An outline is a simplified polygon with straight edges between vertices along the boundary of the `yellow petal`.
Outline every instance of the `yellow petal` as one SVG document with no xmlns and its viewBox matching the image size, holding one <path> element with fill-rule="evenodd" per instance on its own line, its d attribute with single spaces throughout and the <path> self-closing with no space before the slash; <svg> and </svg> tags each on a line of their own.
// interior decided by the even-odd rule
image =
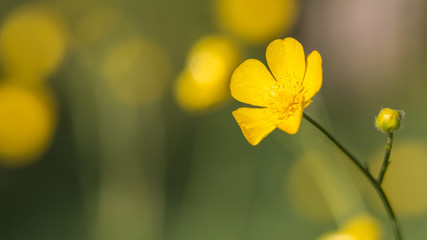
<svg viewBox="0 0 427 240">
<path fill-rule="evenodd" d="M 241 102 L 246 103 L 257 106 L 261 106 L 266 107 L 268 104 L 268 99 L 271 94 L 271 88 L 276 82 L 264 64 L 259 61 L 255 59 L 248 59 L 235 69 L 232 75 L 230 84 L 230 88 L 232 96 L 237 100 Z"/>
<path fill-rule="evenodd" d="M 287 82 L 292 84 L 292 85 L 296 84 L 301 83 L 304 77 L 305 69 L 305 58 L 304 51 L 302 45 L 298 41 L 293 38 L 285 38 L 284 40 L 280 39 L 275 40 L 268 45 L 266 52 L 266 57 L 268 65 L 272 73 L 277 81 L 282 82 Z"/>
<path fill-rule="evenodd" d="M 282 130 L 289 134 L 294 134 L 298 132 L 300 125 L 303 113 L 303 108 L 301 107 L 299 107 L 293 115 L 283 120 L 281 123 L 277 124 L 277 127 Z"/>
<path fill-rule="evenodd" d="M 262 140 L 270 133 L 276 128 L 271 121 L 271 114 L 267 108 L 240 108 L 234 111 L 233 110 L 233 115 L 240 127 L 245 137 L 250 144 L 256 145 Z"/>
<path fill-rule="evenodd" d="M 323 76 L 322 71 L 322 60 L 320 54 L 316 51 L 314 51 L 308 56 L 307 61 L 307 67 L 304 79 L 303 84 L 305 91 L 304 95 L 307 100 L 312 98 L 320 89 L 322 84 L 322 80 Z"/>
</svg>

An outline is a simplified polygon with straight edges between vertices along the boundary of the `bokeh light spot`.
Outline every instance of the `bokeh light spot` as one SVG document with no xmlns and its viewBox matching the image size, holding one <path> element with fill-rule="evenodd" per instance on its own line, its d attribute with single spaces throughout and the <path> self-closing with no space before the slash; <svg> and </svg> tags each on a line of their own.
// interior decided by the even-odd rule
<svg viewBox="0 0 427 240">
<path fill-rule="evenodd" d="M 122 28 L 130 27 L 129 26 L 128 22 L 122 12 L 117 9 L 109 7 L 104 6 L 96 9 L 92 11 L 80 18 L 75 27 L 73 37 L 75 42 L 78 47 L 85 46 L 92 44 L 99 44 L 99 41 L 109 39 L 112 37 L 112 33 L 116 32 Z"/>
<path fill-rule="evenodd" d="M 125 39 L 112 46 L 110 50 L 106 54 L 101 71 L 103 76 L 106 80 L 112 92 L 121 100 L 128 103 L 142 104 L 143 105 L 152 103 L 160 99 L 167 88 L 169 78 L 171 70 L 171 66 L 169 58 L 165 50 L 158 43 L 143 38 L 139 36 L 134 36 Z"/>
<path fill-rule="evenodd" d="M 33 89 L 23 88 L 19 86 L 10 84 L 2 84 L 0 88 L 0 163 L 7 166 L 17 166 L 26 165 L 36 160 L 48 147 L 51 140 L 56 123 L 56 116 L 54 100 L 51 94 L 45 89 Z"/>
<path fill-rule="evenodd" d="M 391 164 L 389 165 L 383 184 L 385 190 L 396 212 L 403 217 L 412 217 L 421 215 L 427 213 L 427 192 L 422 190 L 422 184 L 427 183 L 427 176 L 426 172 L 427 166 L 427 143 L 423 141 L 412 140 L 406 141 L 397 139 L 393 147 L 390 157 Z M 381 149 L 375 156 L 373 163 L 373 168 L 375 173 L 379 171 L 385 150 Z"/>
<path fill-rule="evenodd" d="M 266 41 L 270 41 L 275 38 L 282 38 L 282 34 L 288 31 L 293 26 L 298 14 L 298 0 L 217 0 L 215 9 L 217 20 L 220 26 L 237 35 L 248 42 L 255 43 L 261 43 Z"/>
<path fill-rule="evenodd" d="M 64 55 L 66 43 L 65 28 L 59 14 L 53 10 L 37 6 L 35 7 L 23 7 L 11 13 L 2 26 L 0 30 L 0 59 L 4 70 L 8 75 L 16 76 L 20 79 L 32 79 L 36 81 L 42 80 L 49 74 L 56 69 Z"/>
<path fill-rule="evenodd" d="M 358 214 L 343 223 L 338 230 L 326 234 L 320 237 L 318 240 L 377 240 L 382 239 L 382 226 L 380 222 L 375 218 L 370 215 L 366 214 Z"/>
<path fill-rule="evenodd" d="M 230 39 L 218 36 L 209 36 L 203 38 L 197 42 L 190 52 L 187 61 L 187 66 L 180 74 L 177 79 L 174 90 L 176 99 L 181 108 L 194 112 L 207 109 L 222 102 L 230 96 L 229 87 L 229 82 L 232 72 L 237 65 L 241 57 L 238 49 Z"/>
<path fill-rule="evenodd" d="M 318 240 L 359 240 L 353 236 L 349 234 L 341 233 L 333 233 L 335 234 L 330 234 L 326 236 L 325 236 Z"/>
<path fill-rule="evenodd" d="M 310 161 L 321 161 L 325 158 L 323 155 L 317 152 L 309 152 L 302 155 L 293 166 L 290 174 L 286 180 L 288 194 L 292 204 L 299 213 L 314 220 L 323 221 L 327 221 L 332 219 L 332 214 L 328 204 L 315 178 L 309 169 Z"/>
</svg>

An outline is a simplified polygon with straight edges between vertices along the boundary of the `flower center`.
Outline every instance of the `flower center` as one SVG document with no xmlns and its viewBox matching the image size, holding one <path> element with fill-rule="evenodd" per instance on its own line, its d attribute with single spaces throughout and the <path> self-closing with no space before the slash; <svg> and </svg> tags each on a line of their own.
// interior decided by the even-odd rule
<svg viewBox="0 0 427 240">
<path fill-rule="evenodd" d="M 305 100 L 303 95 L 304 89 L 301 85 L 289 87 L 281 83 L 279 83 L 273 86 L 271 91 L 272 95 L 271 101 L 268 107 L 272 110 L 273 114 L 277 116 L 279 121 L 282 121 L 288 118 L 293 116 L 302 108 L 305 103 Z"/>
</svg>

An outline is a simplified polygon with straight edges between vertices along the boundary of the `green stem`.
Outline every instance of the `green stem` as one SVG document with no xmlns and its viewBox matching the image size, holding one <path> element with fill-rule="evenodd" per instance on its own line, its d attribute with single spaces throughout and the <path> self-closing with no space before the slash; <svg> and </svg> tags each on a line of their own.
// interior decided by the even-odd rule
<svg viewBox="0 0 427 240">
<path fill-rule="evenodd" d="M 384 179 L 385 174 L 388 167 L 390 163 L 389 159 L 391 152 L 393 141 L 393 134 L 391 131 L 388 135 L 388 139 L 387 144 L 385 148 L 385 153 L 384 158 L 379 175 L 378 179 L 377 180 L 378 184 L 381 185 Z"/>
<path fill-rule="evenodd" d="M 385 193 L 380 184 L 370 173 L 367 168 L 364 167 L 359 160 L 352 155 L 348 150 L 325 129 L 319 124 L 305 113 L 304 112 L 303 117 L 312 124 L 318 129 L 328 138 L 348 157 L 359 169 L 365 176 L 376 191 L 383 203 L 385 209 L 392 223 L 393 230 L 396 238 L 396 240 L 403 240 L 402 236 L 398 222 L 395 214 Z"/>
</svg>

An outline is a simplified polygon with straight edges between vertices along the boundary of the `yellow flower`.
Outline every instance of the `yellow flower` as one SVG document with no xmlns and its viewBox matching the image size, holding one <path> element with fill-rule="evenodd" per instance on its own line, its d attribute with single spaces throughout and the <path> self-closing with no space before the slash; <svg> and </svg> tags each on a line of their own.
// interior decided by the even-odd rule
<svg viewBox="0 0 427 240">
<path fill-rule="evenodd" d="M 344 223 L 344 224 L 339 230 L 327 234 L 322 236 L 317 240 L 377 240 L 381 239 L 381 225 L 376 219 L 369 215 L 360 215 L 355 217 Z"/>
<path fill-rule="evenodd" d="M 241 102 L 261 107 L 262 108 L 240 108 L 233 112 L 235 118 L 248 142 L 253 145 L 256 145 L 277 127 L 278 128 L 290 134 L 295 134 L 299 128 L 304 109 L 312 102 L 311 99 L 319 90 L 322 84 L 322 63 L 320 54 L 314 50 L 308 57 L 306 63 L 303 47 L 299 42 L 292 38 L 285 38 L 284 40 L 280 39 L 275 40 L 268 45 L 266 52 L 266 56 L 267 62 L 272 74 L 268 70 L 263 63 L 255 59 L 248 59 L 235 69 L 232 75 L 230 86 L 232 96 L 237 100 Z"/>
</svg>

